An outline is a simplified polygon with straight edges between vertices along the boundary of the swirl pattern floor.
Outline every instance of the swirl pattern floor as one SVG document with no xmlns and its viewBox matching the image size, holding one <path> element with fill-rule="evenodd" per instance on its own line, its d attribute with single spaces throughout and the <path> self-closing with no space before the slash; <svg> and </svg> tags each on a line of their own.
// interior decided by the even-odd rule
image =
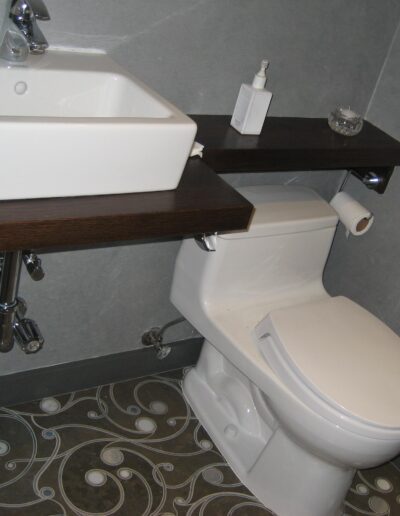
<svg viewBox="0 0 400 516">
<path fill-rule="evenodd" d="M 0 515 L 43 516 L 79 515 L 158 516 L 260 516 L 272 514 L 238 481 L 193 414 L 182 396 L 180 386 L 182 370 L 95 388 L 0 410 Z M 400 515 L 400 473 L 395 464 L 389 463 L 377 468 L 358 473 L 348 494 L 345 509 L 345 515 Z"/>
</svg>

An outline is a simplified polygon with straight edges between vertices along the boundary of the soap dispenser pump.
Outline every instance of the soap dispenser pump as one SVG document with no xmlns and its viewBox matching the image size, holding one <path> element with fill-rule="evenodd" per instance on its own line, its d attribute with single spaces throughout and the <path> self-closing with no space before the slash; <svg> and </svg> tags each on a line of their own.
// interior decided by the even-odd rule
<svg viewBox="0 0 400 516">
<path fill-rule="evenodd" d="M 267 80 L 266 73 L 269 63 L 267 60 L 262 60 L 260 69 L 254 77 L 252 84 L 242 84 L 239 93 L 231 121 L 231 126 L 242 134 L 257 135 L 261 133 L 262 127 L 270 105 L 272 94 L 264 88 Z"/>
</svg>

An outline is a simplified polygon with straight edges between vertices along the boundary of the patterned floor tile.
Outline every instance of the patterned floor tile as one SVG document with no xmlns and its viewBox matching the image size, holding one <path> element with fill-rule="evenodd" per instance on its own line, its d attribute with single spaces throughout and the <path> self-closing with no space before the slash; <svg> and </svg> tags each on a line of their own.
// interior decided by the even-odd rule
<svg viewBox="0 0 400 516">
<path fill-rule="evenodd" d="M 264 516 L 272 514 L 239 482 L 193 414 L 182 396 L 180 386 L 182 371 L 169 373 L 91 389 L 0 410 L 0 515 L 43 516 L 75 515 L 160 516 Z M 378 468 L 357 473 L 346 502 L 346 515 L 400 515 L 400 471 L 390 463 Z"/>
</svg>

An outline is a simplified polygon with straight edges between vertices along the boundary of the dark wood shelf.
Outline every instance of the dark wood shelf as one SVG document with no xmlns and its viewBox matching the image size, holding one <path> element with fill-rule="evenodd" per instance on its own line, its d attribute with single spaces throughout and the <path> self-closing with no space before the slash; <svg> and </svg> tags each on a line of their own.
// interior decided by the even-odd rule
<svg viewBox="0 0 400 516">
<path fill-rule="evenodd" d="M 118 242 L 127 242 L 137 239 L 168 237 L 218 231 L 239 230 L 247 227 L 253 208 L 251 204 L 220 178 L 199 158 L 191 158 L 187 165 L 178 188 L 174 191 L 83 197 L 4 201 L 0 202 L 0 250 L 71 248 L 75 247 Z"/>
<path fill-rule="evenodd" d="M 242 135 L 230 127 L 230 115 L 191 115 L 198 125 L 196 140 L 205 145 L 204 154 L 204 161 L 218 173 L 236 172 L 256 172 L 312 170 L 334 170 L 343 169 L 354 170 L 363 180 L 371 172 L 383 177 L 386 183 L 381 185 L 383 191 L 395 165 L 400 165 L 400 143 L 396 140 L 368 122 L 364 122 L 363 130 L 356 136 L 348 137 L 337 134 L 330 129 L 326 119 L 316 118 L 267 117 L 262 133 L 257 136 Z"/>
<path fill-rule="evenodd" d="M 260 136 L 242 136 L 229 126 L 230 116 L 220 115 L 192 115 L 198 126 L 197 140 L 205 145 L 204 159 L 194 158 L 189 160 L 178 188 L 173 191 L 69 198 L 0 201 L 0 250 L 35 249 L 60 249 L 128 242 L 140 239 L 164 238 L 202 233 L 246 229 L 251 216 L 253 206 L 213 172 L 235 172 L 349 169 L 369 187 L 383 193 L 394 167 L 400 164 L 400 143 L 366 121 L 360 135 L 349 138 L 334 133 L 324 119 L 280 118 L 268 117 Z"/>
</svg>

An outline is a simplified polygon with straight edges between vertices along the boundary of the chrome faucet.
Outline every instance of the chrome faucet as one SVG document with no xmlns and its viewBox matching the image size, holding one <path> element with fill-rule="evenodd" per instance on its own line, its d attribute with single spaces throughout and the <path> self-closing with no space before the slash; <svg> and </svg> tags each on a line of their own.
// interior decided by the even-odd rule
<svg viewBox="0 0 400 516">
<path fill-rule="evenodd" d="M 43 0 L 11 0 L 9 6 L 8 13 L 6 12 L 7 19 L 3 25 L 3 38 L 0 47 L 0 57 L 8 61 L 13 62 L 24 61 L 29 53 L 34 54 L 42 54 L 49 45 L 38 25 L 36 20 L 50 20 L 49 14 Z"/>
</svg>

